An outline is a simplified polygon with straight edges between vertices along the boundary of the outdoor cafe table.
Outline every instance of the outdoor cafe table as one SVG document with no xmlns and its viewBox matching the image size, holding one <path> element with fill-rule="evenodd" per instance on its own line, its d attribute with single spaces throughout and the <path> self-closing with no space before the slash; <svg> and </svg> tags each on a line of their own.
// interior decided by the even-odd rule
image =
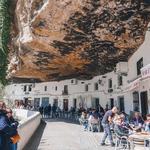
<svg viewBox="0 0 150 150">
<path fill-rule="evenodd" d="M 150 140 L 150 133 L 142 132 L 137 132 L 139 133 L 135 133 L 129 136 L 129 140 L 131 144 L 131 150 L 133 150 L 135 145 L 143 145 L 144 148 L 144 141 L 146 140 Z"/>
</svg>

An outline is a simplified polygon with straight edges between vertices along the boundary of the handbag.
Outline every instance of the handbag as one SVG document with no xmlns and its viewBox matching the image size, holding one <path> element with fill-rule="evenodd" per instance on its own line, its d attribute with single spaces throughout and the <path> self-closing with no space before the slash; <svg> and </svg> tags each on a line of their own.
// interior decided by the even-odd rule
<svg viewBox="0 0 150 150">
<path fill-rule="evenodd" d="M 19 134 L 17 132 L 17 134 L 11 137 L 10 138 L 13 144 L 16 144 L 21 138 Z"/>
</svg>

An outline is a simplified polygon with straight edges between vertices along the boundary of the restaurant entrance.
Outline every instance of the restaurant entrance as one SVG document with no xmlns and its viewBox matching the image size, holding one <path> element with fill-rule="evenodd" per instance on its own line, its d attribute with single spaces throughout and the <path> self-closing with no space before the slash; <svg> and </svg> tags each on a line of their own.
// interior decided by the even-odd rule
<svg viewBox="0 0 150 150">
<path fill-rule="evenodd" d="M 148 114 L 148 100 L 147 91 L 142 92 L 140 93 L 141 103 L 141 110 L 142 116 L 145 120 L 146 114 Z"/>
</svg>

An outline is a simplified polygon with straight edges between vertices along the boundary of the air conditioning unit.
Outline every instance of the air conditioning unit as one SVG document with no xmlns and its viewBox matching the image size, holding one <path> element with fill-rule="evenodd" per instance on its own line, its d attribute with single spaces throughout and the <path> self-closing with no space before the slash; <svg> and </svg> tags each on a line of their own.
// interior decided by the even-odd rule
<svg viewBox="0 0 150 150">
<path fill-rule="evenodd" d="M 113 91 L 113 89 L 111 87 L 109 90 L 108 88 L 108 93 L 112 93 Z"/>
<path fill-rule="evenodd" d="M 76 85 L 77 83 L 77 79 L 72 79 L 71 82 L 72 85 Z"/>
</svg>

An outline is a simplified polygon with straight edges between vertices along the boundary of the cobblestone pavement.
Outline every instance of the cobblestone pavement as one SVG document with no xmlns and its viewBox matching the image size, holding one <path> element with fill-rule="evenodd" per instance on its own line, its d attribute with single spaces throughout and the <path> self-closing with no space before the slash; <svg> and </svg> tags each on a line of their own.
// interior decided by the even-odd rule
<svg viewBox="0 0 150 150">
<path fill-rule="evenodd" d="M 100 146 L 100 140 L 102 136 L 103 133 L 96 133 L 85 131 L 83 129 L 80 125 L 68 123 L 66 122 L 57 121 L 57 122 L 50 120 L 52 121 L 46 121 L 46 123 L 47 123 L 38 148 L 38 150 L 113 150 L 114 148 L 115 147 L 110 147 L 109 144 L 106 146 Z M 139 150 L 138 149 L 134 149 L 137 150 Z M 140 149 L 141 150 L 141 147 Z"/>
</svg>

